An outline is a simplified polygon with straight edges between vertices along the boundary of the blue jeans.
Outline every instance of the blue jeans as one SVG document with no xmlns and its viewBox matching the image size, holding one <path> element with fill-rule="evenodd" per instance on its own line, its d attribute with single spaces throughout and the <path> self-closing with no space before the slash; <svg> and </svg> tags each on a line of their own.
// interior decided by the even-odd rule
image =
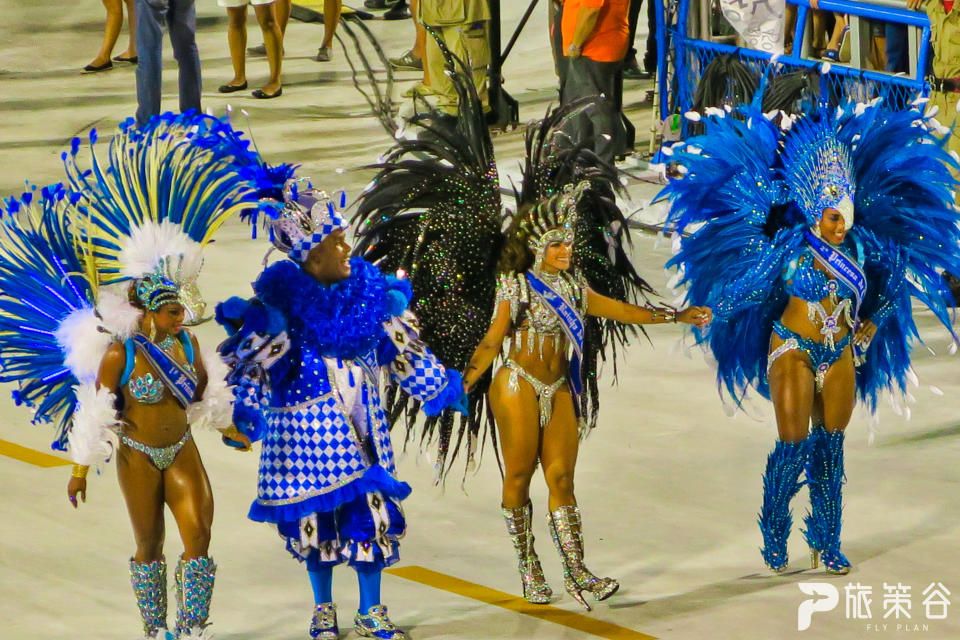
<svg viewBox="0 0 960 640">
<path fill-rule="evenodd" d="M 144 125 L 151 117 L 159 114 L 162 88 L 162 41 L 164 25 L 168 27 L 172 46 L 179 69 L 179 104 L 181 113 L 191 109 L 200 111 L 201 81 L 199 53 L 195 42 L 196 20 L 194 0 L 135 0 L 135 27 L 138 61 L 136 77 L 138 105 L 136 120 L 138 126 Z"/>
</svg>

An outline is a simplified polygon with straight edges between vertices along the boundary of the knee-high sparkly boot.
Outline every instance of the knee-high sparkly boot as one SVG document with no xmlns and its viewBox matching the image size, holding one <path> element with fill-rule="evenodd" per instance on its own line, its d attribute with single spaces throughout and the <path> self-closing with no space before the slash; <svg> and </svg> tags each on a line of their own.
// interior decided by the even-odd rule
<svg viewBox="0 0 960 640">
<path fill-rule="evenodd" d="M 176 628 L 176 637 L 183 640 L 206 640 L 212 636 L 207 629 L 208 625 L 207 621 L 215 578 L 216 566 L 209 556 L 189 559 L 180 559 L 176 571 L 177 619 Z"/>
<path fill-rule="evenodd" d="M 562 561 L 564 569 L 564 586 L 568 593 L 589 611 L 590 607 L 581 595 L 581 591 L 589 591 L 598 601 L 603 600 L 614 594 L 620 586 L 618 582 L 611 578 L 599 578 L 587 569 L 583 561 L 584 553 L 581 518 L 579 509 L 576 505 L 560 506 L 547 515 L 551 534 Z"/>
<path fill-rule="evenodd" d="M 761 552 L 766 565 L 774 572 L 781 573 L 786 570 L 788 561 L 787 542 L 791 530 L 792 520 L 789 504 L 803 484 L 798 479 L 804 468 L 809 448 L 808 440 L 792 443 L 778 441 L 768 458 L 766 469 L 763 480 L 764 486 L 763 502 L 758 521 L 763 537 L 764 547 Z"/>
<path fill-rule="evenodd" d="M 818 560 L 822 560 L 826 572 L 841 575 L 849 573 L 851 564 L 840 550 L 840 538 L 842 514 L 842 486 L 844 482 L 844 456 L 843 452 L 844 432 L 839 430 L 829 433 L 820 424 L 810 430 L 811 449 L 806 470 L 810 494 L 811 512 L 805 518 L 806 529 L 804 533 L 811 551 L 811 563 L 813 568 L 818 567 Z"/>
<path fill-rule="evenodd" d="M 541 604 L 549 603 L 553 592 L 545 580 L 539 559 L 534 548 L 534 537 L 532 531 L 532 504 L 529 500 L 524 507 L 516 508 L 502 508 L 503 516 L 510 536 L 517 554 L 519 563 L 518 567 L 522 581 L 524 598 L 532 603 Z"/>
<path fill-rule="evenodd" d="M 161 558 L 150 562 L 137 562 L 131 559 L 129 563 L 131 582 L 143 622 L 144 636 L 152 640 L 156 638 L 162 639 L 166 637 L 167 621 L 167 575 L 165 559 Z"/>
</svg>

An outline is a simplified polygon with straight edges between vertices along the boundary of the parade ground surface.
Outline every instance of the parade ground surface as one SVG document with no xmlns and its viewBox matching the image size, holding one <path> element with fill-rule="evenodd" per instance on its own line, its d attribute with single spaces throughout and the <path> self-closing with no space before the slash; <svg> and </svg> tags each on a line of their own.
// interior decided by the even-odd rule
<svg viewBox="0 0 960 640">
<path fill-rule="evenodd" d="M 431 454 L 411 442 L 399 462 L 399 474 L 415 488 L 405 505 L 409 528 L 401 549 L 402 560 L 384 576 L 383 598 L 394 621 L 418 640 L 511 638 L 527 640 L 686 638 L 729 639 L 911 637 L 945 639 L 960 637 L 960 470 L 960 375 L 945 332 L 927 311 L 916 312 L 924 344 L 913 351 L 918 379 L 907 411 L 882 403 L 872 443 L 867 415 L 858 411 L 848 430 L 843 549 L 855 566 L 847 577 L 810 570 L 799 524 L 809 504 L 804 490 L 795 502 L 790 572 L 776 577 L 762 565 L 758 525 L 762 469 L 776 436 L 769 404 L 758 398 L 731 418 L 718 397 L 713 370 L 701 352 L 684 346 L 678 326 L 651 326 L 648 339 L 635 339 L 614 367 L 608 362 L 602 373 L 602 409 L 598 429 L 582 444 L 576 475 L 577 497 L 583 511 L 587 565 L 598 574 L 615 576 L 622 585 L 618 594 L 586 613 L 563 590 L 560 566 L 545 523 L 546 490 L 539 475 L 532 490 L 538 548 L 556 599 L 548 606 L 528 605 L 521 598 L 515 557 L 499 513 L 499 467 L 488 441 L 480 468 L 464 477 L 461 457 L 443 486 L 435 486 Z M 29 412 L 13 405 L 5 391 L 0 411 L 0 634 L 4 640 L 128 640 L 138 635 L 139 619 L 125 571 L 135 545 L 112 465 L 90 478 L 87 502 L 74 512 L 66 498 L 68 463 L 50 451 L 51 430 L 29 424 Z M 25 178 L 43 185 L 61 177 L 59 153 L 94 126 L 104 137 L 135 109 L 134 68 L 125 64 L 105 74 L 79 75 L 99 46 L 104 11 L 98 2 L 0 0 L 0 194 L 19 194 Z M 232 103 L 237 126 L 251 130 L 266 160 L 299 163 L 317 185 L 357 196 L 374 174 L 357 168 L 374 162 L 391 142 L 355 88 L 340 46 L 329 64 L 313 62 L 323 27 L 292 21 L 287 32 L 284 95 L 264 102 L 243 93 L 223 97 L 215 88 L 232 79 L 223 10 L 206 0 L 198 5 L 205 106 L 220 114 Z M 305 570 L 288 556 L 275 530 L 245 518 L 256 488 L 257 453 L 240 453 L 222 445 L 216 433 L 195 433 L 217 503 L 210 554 L 219 565 L 211 619 L 221 640 L 306 639 L 313 601 Z M 556 95 L 543 6 L 539 5 L 504 69 L 507 90 L 519 101 L 522 122 L 540 117 Z M 200 287 L 211 304 L 232 295 L 247 295 L 268 245 L 237 222 L 227 225 L 210 249 Z M 635 230 L 633 255 L 639 269 L 670 301 L 663 264 L 670 257 L 670 242 Z M 357 637 L 349 628 L 358 595 L 352 570 L 337 569 L 334 588 L 344 637 Z M 390 55 L 400 55 L 413 41 L 411 22 L 367 22 Z M 644 146 L 650 117 L 647 82 L 627 84 L 627 111 Z M 519 130 L 495 137 L 501 173 L 515 176 L 523 141 Z M 626 209 L 645 221 L 656 220 L 658 210 L 647 207 L 658 186 L 631 180 Z M 167 43 L 163 106 L 176 108 L 176 71 Z M 266 80 L 266 59 L 248 60 L 250 90 Z M 503 2 L 505 31 L 516 25 L 527 3 Z M 167 519 L 166 556 L 174 559 L 182 549 L 172 517 Z M 210 322 L 196 330 L 202 344 L 215 345 L 224 337 Z M 395 87 L 396 98 L 418 78 L 402 71 Z M 251 16 L 249 45 L 262 41 Z M 798 623 L 812 610 L 809 629 L 798 632 Z M 403 449 L 404 432 L 394 431 L 396 449 Z"/>
</svg>

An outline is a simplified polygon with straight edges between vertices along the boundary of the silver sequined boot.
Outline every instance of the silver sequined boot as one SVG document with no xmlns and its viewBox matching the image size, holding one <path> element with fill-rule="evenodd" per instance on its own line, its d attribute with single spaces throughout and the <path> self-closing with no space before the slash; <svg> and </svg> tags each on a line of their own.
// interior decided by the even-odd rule
<svg viewBox="0 0 960 640">
<path fill-rule="evenodd" d="M 519 561 L 518 567 L 522 581 L 524 598 L 531 603 L 540 604 L 548 604 L 553 593 L 545 580 L 540 562 L 534 548 L 534 537 L 532 531 L 532 504 L 529 500 L 524 507 L 516 508 L 502 508 L 502 513 Z"/>
<path fill-rule="evenodd" d="M 310 637 L 314 640 L 337 640 L 339 637 L 336 609 L 333 602 L 316 604 L 309 632 Z"/>
<path fill-rule="evenodd" d="M 582 528 L 579 509 L 576 505 L 560 506 L 548 514 L 548 520 L 552 537 L 560 555 L 564 568 L 564 585 L 567 592 L 589 611 L 591 608 L 582 597 L 581 592 L 588 591 L 599 601 L 608 598 L 618 590 L 620 584 L 612 578 L 599 578 L 587 569 L 583 561 L 584 554 Z"/>
<path fill-rule="evenodd" d="M 167 595 L 167 575 L 165 559 L 161 558 L 151 562 L 137 562 L 131 559 L 129 563 L 131 582 L 143 622 L 144 634 L 146 638 L 162 638 L 166 637 Z"/>
<path fill-rule="evenodd" d="M 205 640 L 211 636 L 206 629 L 216 570 L 216 566 L 210 557 L 180 559 L 176 572 L 177 620 L 175 629 L 176 637 L 182 640 Z"/>
</svg>

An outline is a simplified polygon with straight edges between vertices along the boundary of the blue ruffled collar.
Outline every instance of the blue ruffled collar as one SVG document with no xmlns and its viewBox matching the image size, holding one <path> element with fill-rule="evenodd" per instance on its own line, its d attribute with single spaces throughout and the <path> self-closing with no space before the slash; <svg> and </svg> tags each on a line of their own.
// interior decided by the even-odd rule
<svg viewBox="0 0 960 640">
<path fill-rule="evenodd" d="M 409 286 L 406 282 L 386 277 L 373 265 L 361 258 L 354 258 L 350 261 L 352 272 L 348 279 L 329 285 L 321 284 L 302 270 L 298 264 L 288 260 L 280 261 L 266 268 L 254 284 L 254 290 L 262 302 L 283 312 L 289 319 L 293 342 L 303 341 L 311 344 L 325 357 L 352 359 L 364 356 L 376 347 L 383 334 L 382 324 L 392 316 L 401 313 L 409 301 Z"/>
</svg>

